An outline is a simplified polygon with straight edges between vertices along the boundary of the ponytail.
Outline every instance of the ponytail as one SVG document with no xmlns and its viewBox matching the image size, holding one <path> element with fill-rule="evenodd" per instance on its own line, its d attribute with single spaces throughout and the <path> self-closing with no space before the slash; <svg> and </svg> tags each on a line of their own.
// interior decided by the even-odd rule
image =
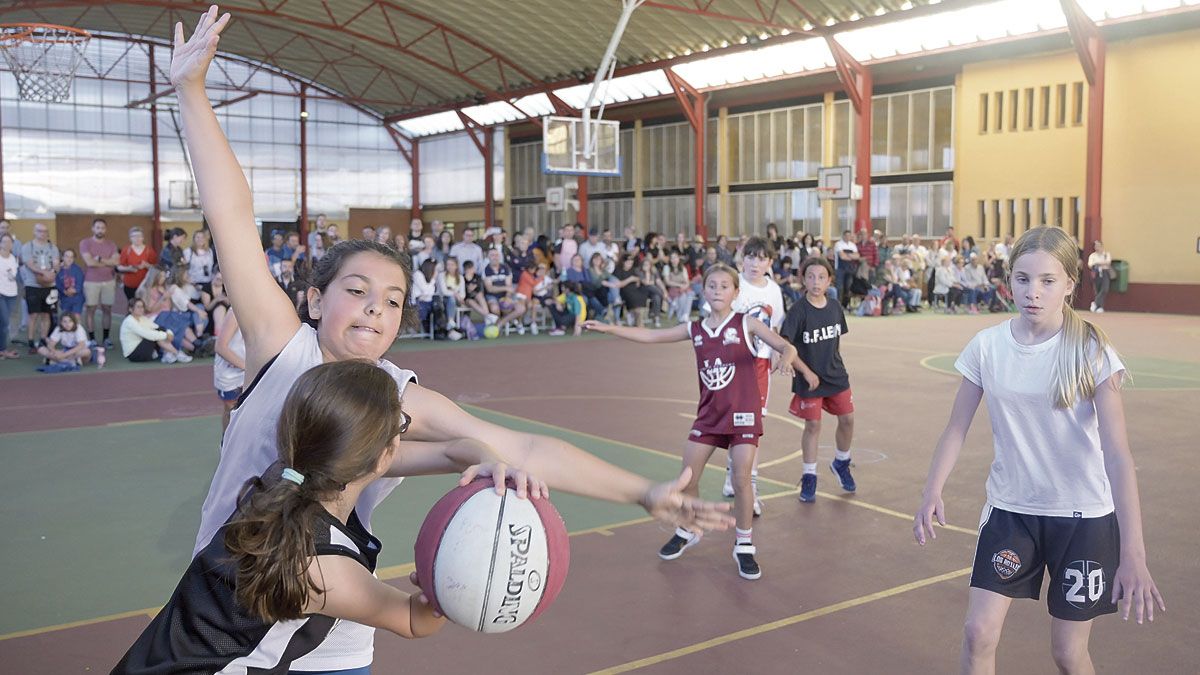
<svg viewBox="0 0 1200 675">
<path fill-rule="evenodd" d="M 1093 399 L 1097 390 L 1096 373 L 1099 372 L 1111 343 L 1104 331 L 1091 322 L 1084 319 L 1067 303 L 1064 307 L 1064 321 L 1055 365 L 1051 380 L 1053 401 L 1056 408 L 1073 408 L 1079 401 Z"/>
<path fill-rule="evenodd" d="M 323 593 L 308 574 L 309 561 L 315 553 L 312 524 L 323 508 L 319 502 L 311 497 L 311 488 L 281 479 L 268 486 L 261 478 L 254 478 L 251 487 L 253 491 L 225 532 L 225 547 L 236 563 L 236 597 L 240 606 L 259 619 L 270 622 L 301 618 L 310 595 Z"/>
</svg>

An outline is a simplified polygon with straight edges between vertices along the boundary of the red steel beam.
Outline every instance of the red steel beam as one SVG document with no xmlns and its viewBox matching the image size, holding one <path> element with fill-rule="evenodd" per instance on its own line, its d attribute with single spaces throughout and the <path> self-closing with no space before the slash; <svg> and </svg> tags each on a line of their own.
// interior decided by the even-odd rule
<svg viewBox="0 0 1200 675">
<path fill-rule="evenodd" d="M 5 219 L 5 203 L 4 184 L 3 177 L 4 173 L 3 166 L 3 153 L 2 134 L 3 124 L 1 119 L 0 121 L 0 219 Z"/>
<path fill-rule="evenodd" d="M 486 227 L 494 226 L 494 179 L 493 156 L 494 134 L 490 126 L 482 129 L 484 136 L 484 150 L 483 154 L 484 164 L 484 222 Z"/>
<path fill-rule="evenodd" d="M 708 240 L 705 213 L 705 201 L 707 194 L 707 185 L 705 180 L 706 150 L 707 97 L 668 67 L 663 71 L 672 86 L 672 90 L 684 114 L 692 128 L 694 139 L 694 179 L 695 233 Z"/>
<path fill-rule="evenodd" d="M 419 139 L 413 138 L 411 148 L 411 159 L 410 163 L 412 187 L 411 214 L 410 218 L 421 218 L 420 177 L 420 143 Z"/>
<path fill-rule="evenodd" d="M 161 205 L 159 148 L 157 104 L 153 102 L 150 107 L 150 117 L 152 164 L 153 210 L 150 244 L 153 248 L 161 242 Z M 156 87 L 155 48 L 152 44 L 149 48 L 149 61 L 150 65 L 149 74 L 151 92 Z"/>
<path fill-rule="evenodd" d="M 1086 178 L 1083 247 L 1085 251 L 1093 249 L 1095 241 L 1102 239 L 1102 220 L 1101 209 L 1103 150 L 1105 72 L 1107 46 L 1100 29 L 1079 6 L 1076 0 L 1060 0 L 1067 22 L 1069 31 L 1089 86 L 1087 132 Z M 1085 294 L 1091 286 L 1085 284 Z"/>
<path fill-rule="evenodd" d="M 855 182 L 862 187 L 862 198 L 858 200 L 855 222 L 855 230 L 871 230 L 870 209 L 872 117 L 873 80 L 870 70 L 851 56 L 847 50 L 831 35 L 826 35 L 825 39 L 835 60 L 839 79 L 856 112 L 855 139 Z"/>
<path fill-rule="evenodd" d="M 308 219 L 307 184 L 307 85 L 302 84 L 299 98 L 300 108 L 299 160 L 300 190 L 300 203 L 299 232 L 301 245 L 306 245 L 307 241 Z M 311 260 L 312 253 L 310 250 L 308 259 Z"/>
<path fill-rule="evenodd" d="M 262 92 L 258 91 L 252 91 L 244 95 L 217 102 L 212 105 L 212 109 L 215 110 L 235 104 L 258 96 Z"/>
</svg>

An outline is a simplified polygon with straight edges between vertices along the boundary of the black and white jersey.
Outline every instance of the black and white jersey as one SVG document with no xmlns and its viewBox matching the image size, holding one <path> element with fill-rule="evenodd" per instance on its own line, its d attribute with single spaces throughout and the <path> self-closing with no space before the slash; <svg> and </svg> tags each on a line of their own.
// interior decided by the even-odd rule
<svg viewBox="0 0 1200 675">
<path fill-rule="evenodd" d="M 224 545 L 224 526 L 203 550 L 193 559 L 170 599 L 112 672 L 116 675 L 285 674 L 295 660 L 313 651 L 329 634 L 339 620 L 316 613 L 300 619 L 268 623 L 247 613 L 237 601 L 235 592 L 236 566 Z M 316 555 L 339 555 L 353 558 L 373 573 L 381 546 L 379 540 L 369 533 L 354 512 L 345 526 L 323 508 L 313 525 Z"/>
</svg>

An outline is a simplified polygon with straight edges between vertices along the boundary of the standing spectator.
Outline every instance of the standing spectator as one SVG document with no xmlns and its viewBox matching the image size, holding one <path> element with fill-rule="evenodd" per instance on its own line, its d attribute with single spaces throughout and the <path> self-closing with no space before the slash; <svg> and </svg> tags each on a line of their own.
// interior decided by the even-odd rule
<svg viewBox="0 0 1200 675">
<path fill-rule="evenodd" d="M 274 277 L 278 281 L 281 271 L 281 262 L 286 259 L 291 260 L 292 252 L 287 248 L 284 242 L 284 233 L 280 230 L 273 230 L 271 237 L 271 245 L 266 251 L 266 255 L 271 272 Z"/>
<path fill-rule="evenodd" d="M 874 272 L 879 266 L 880 260 L 878 244 L 871 232 L 867 230 L 859 230 L 857 247 L 860 255 L 859 267 L 866 266 L 865 272 L 863 269 L 857 270 L 857 275 L 868 280 L 872 279 Z M 877 230 L 875 233 L 881 235 Z"/>
<path fill-rule="evenodd" d="M 17 257 L 13 252 L 14 237 L 6 231 L 0 234 L 0 360 L 19 358 L 19 353 L 9 348 L 8 342 L 10 322 L 18 307 L 18 283 L 17 279 L 19 268 Z"/>
<path fill-rule="evenodd" d="M 46 338 L 50 329 L 52 306 L 48 301 L 51 292 L 55 287 L 55 278 L 60 262 L 58 249 L 49 239 L 47 226 L 38 222 L 34 227 L 34 239 L 24 244 L 20 255 L 22 276 L 29 315 L 28 334 L 29 353 L 35 353 L 39 342 Z"/>
<path fill-rule="evenodd" d="M 222 403 L 222 432 L 227 428 L 231 414 L 243 390 L 245 374 L 245 344 L 234 312 L 227 311 L 218 327 L 218 335 L 215 347 L 213 367 L 214 386 Z"/>
<path fill-rule="evenodd" d="M 339 226 L 335 223 L 329 223 L 326 228 L 323 239 L 324 241 L 324 247 L 326 251 L 334 246 L 341 241 Z"/>
<path fill-rule="evenodd" d="M 315 226 L 308 234 L 307 245 L 314 262 L 320 260 L 324 255 L 326 248 L 325 244 L 327 239 L 327 218 L 325 213 L 317 215 Z"/>
<path fill-rule="evenodd" d="M 670 255 L 668 265 L 663 268 L 663 278 L 667 291 L 670 316 L 676 319 L 677 323 L 685 323 L 689 321 L 692 307 L 695 296 L 692 290 L 687 268 L 683 263 L 679 252 L 672 251 Z"/>
<path fill-rule="evenodd" d="M 60 313 L 72 313 L 78 315 L 82 313 L 84 305 L 84 297 L 83 290 L 85 279 L 84 271 L 76 262 L 75 252 L 71 249 L 67 249 L 62 252 L 62 263 L 56 277 L 56 287 L 59 293 L 58 308 Z"/>
<path fill-rule="evenodd" d="M 1101 241 L 1097 240 L 1094 244 L 1094 252 L 1088 256 L 1088 264 L 1095 290 L 1095 300 L 1091 303 L 1090 310 L 1096 313 L 1104 313 L 1104 305 L 1111 281 L 1116 276 L 1112 266 L 1112 255 L 1105 250 Z"/>
<path fill-rule="evenodd" d="M 159 262 L 155 250 L 145 244 L 143 230 L 139 227 L 135 226 L 129 229 L 130 244 L 121 252 L 119 257 L 117 271 L 122 273 L 122 287 L 127 301 L 131 301 L 148 274 L 148 270 Z M 79 292 L 82 292 L 82 284 L 80 284 Z M 64 268 L 65 266 L 65 251 L 64 253 Z M 62 292 L 60 287 L 60 302 Z"/>
<path fill-rule="evenodd" d="M 774 223 L 768 223 L 767 228 L 766 239 L 772 244 L 773 250 L 777 252 L 781 255 L 785 245 L 785 238 L 780 236 L 777 225 Z"/>
<path fill-rule="evenodd" d="M 182 228 L 173 228 L 164 232 L 165 245 L 162 252 L 158 257 L 158 268 L 166 273 L 170 273 L 174 268 L 183 264 L 183 250 L 186 233 Z"/>
<path fill-rule="evenodd" d="M 453 233 L 448 230 L 443 230 L 438 234 L 433 236 L 435 242 L 435 246 L 438 252 L 444 257 L 451 256 L 451 250 L 454 244 L 453 237 Z"/>
<path fill-rule="evenodd" d="M 300 244 L 300 235 L 296 232 L 288 232 L 286 236 L 285 250 L 289 253 L 287 257 L 293 262 L 293 268 L 296 270 L 303 270 L 307 269 L 307 251 L 306 247 Z"/>
<path fill-rule="evenodd" d="M 475 232 L 469 227 L 464 227 L 460 242 L 452 246 L 450 250 L 450 255 L 458 259 L 463 266 L 464 272 L 466 268 L 465 262 L 472 262 L 477 274 L 483 269 L 483 251 L 481 247 L 474 242 Z"/>
<path fill-rule="evenodd" d="M 842 238 L 834 247 L 834 251 L 836 263 L 836 284 L 843 308 L 848 308 L 851 294 L 850 289 L 861 258 L 858 247 L 852 240 L 852 230 L 843 230 Z"/>
<path fill-rule="evenodd" d="M 947 227 L 945 235 L 938 241 L 938 248 L 943 249 L 947 248 L 947 243 L 953 243 L 955 250 L 959 248 L 960 244 L 958 239 L 955 235 L 955 231 L 953 227 Z"/>
<path fill-rule="evenodd" d="M 369 226 L 364 226 L 361 232 L 361 239 L 367 241 L 374 241 L 376 233 L 375 227 Z"/>
<path fill-rule="evenodd" d="M 190 356 L 176 348 L 172 343 L 174 336 L 171 331 L 163 330 L 146 316 L 146 306 L 142 299 L 136 298 L 130 308 L 130 312 L 123 321 L 120 330 L 120 340 L 123 354 L 130 362 L 148 362 L 161 357 L 162 362 L 167 364 L 178 362 L 186 363 L 192 360 Z"/>
<path fill-rule="evenodd" d="M 64 370 L 76 370 L 92 360 L 92 352 L 88 345 L 89 337 L 77 322 L 74 314 L 63 312 L 60 315 L 58 325 L 48 338 L 46 344 L 38 349 L 38 354 L 47 360 L 47 366 L 53 367 L 44 372 L 60 372 Z M 96 357 L 97 368 L 102 368 L 105 363 L 105 349 L 97 346 Z"/>
<path fill-rule="evenodd" d="M 191 246 L 183 251 L 183 260 L 188 268 L 187 275 L 188 279 L 200 292 L 212 296 L 212 282 L 215 269 L 215 260 L 214 253 L 210 246 L 208 232 L 204 230 L 199 230 L 193 233 Z M 299 235 L 295 233 L 289 233 L 289 240 L 293 239 L 298 243 Z"/>
<path fill-rule="evenodd" d="M 410 231 L 407 237 L 406 243 L 407 249 L 403 248 L 398 248 L 398 250 L 406 250 L 411 254 L 415 254 L 426 249 L 425 235 L 423 231 L 423 221 L 419 218 L 413 218 L 410 222 Z"/>
<path fill-rule="evenodd" d="M 569 266 L 571 258 L 579 252 L 578 244 L 575 239 L 575 229 L 573 225 L 565 225 L 562 229 L 562 234 L 560 239 L 555 244 L 554 250 L 555 254 L 555 265 L 558 270 L 564 270 Z M 587 261 L 591 258 L 585 258 Z"/>
</svg>

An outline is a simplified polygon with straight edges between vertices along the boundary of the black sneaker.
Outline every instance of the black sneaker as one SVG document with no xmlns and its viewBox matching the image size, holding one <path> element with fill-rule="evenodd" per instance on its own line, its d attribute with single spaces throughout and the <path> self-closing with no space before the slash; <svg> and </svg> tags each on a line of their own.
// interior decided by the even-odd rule
<svg viewBox="0 0 1200 675">
<path fill-rule="evenodd" d="M 733 557 L 737 563 L 739 576 L 745 579 L 752 580 L 759 579 L 762 575 L 761 569 L 755 559 L 756 546 L 748 544 L 735 544 L 733 551 Z"/>
<path fill-rule="evenodd" d="M 665 560 L 673 560 L 679 558 L 687 548 L 693 546 L 699 542 L 701 535 L 692 533 L 681 528 L 677 528 L 676 532 L 668 542 L 662 546 L 659 552 L 659 557 Z"/>
<path fill-rule="evenodd" d="M 832 471 L 836 474 L 839 479 L 842 489 L 846 492 L 852 493 L 856 491 L 856 484 L 850 472 L 851 460 L 839 460 L 835 459 L 830 466 Z"/>
</svg>

